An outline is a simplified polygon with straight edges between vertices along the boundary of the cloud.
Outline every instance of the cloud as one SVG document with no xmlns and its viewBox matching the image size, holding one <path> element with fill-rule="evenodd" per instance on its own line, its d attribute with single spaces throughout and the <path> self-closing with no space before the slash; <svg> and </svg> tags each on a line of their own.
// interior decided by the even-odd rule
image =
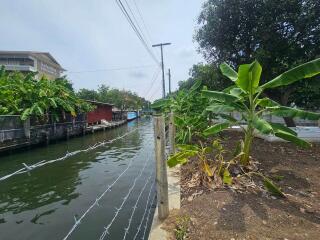
<svg viewBox="0 0 320 240">
<path fill-rule="evenodd" d="M 0 16 L 3 21 L 11 24 L 4 24 L 2 31 L 4 37 L 0 37 L 0 45 L 2 50 L 25 50 L 48 51 L 57 59 L 62 66 L 70 72 L 99 69 L 122 68 L 155 64 L 114 1 L 97 0 L 93 1 L 63 0 L 48 1 L 30 0 L 1 0 Z M 166 73 L 170 67 L 172 75 L 172 89 L 176 88 L 178 82 L 187 78 L 189 70 L 193 63 L 200 62 L 202 58 L 197 52 L 192 40 L 197 17 L 204 0 L 193 0 L 189 1 L 181 0 L 172 1 L 168 0 L 160 1 L 141 0 L 137 2 L 150 35 L 147 39 L 148 45 L 160 61 L 160 49 L 151 48 L 152 43 L 169 42 L 173 44 L 164 48 L 164 64 Z M 75 74 L 69 74 L 69 78 L 74 84 L 75 89 L 85 88 L 96 89 L 100 84 L 105 84 L 111 87 L 123 88 L 143 94 L 155 84 L 148 97 L 153 100 L 161 96 L 161 72 L 155 82 L 152 78 L 158 70 L 156 67 L 137 70 L 101 71 L 94 71 Z M 128 1 L 139 21 L 139 15 L 134 9 L 133 1 Z M 144 30 L 144 24 L 140 20 L 140 27 Z M 184 11 L 178 11 L 183 4 Z"/>
<path fill-rule="evenodd" d="M 178 51 L 178 55 L 179 57 L 184 59 L 187 58 L 193 58 L 196 54 L 196 49 L 192 46 L 193 47 L 189 46 L 191 47 L 184 47 L 179 49 Z"/>
<path fill-rule="evenodd" d="M 139 78 L 137 79 L 146 78 L 147 76 L 147 74 L 145 72 L 139 71 L 133 71 L 129 73 L 129 76 L 133 78 Z"/>
</svg>

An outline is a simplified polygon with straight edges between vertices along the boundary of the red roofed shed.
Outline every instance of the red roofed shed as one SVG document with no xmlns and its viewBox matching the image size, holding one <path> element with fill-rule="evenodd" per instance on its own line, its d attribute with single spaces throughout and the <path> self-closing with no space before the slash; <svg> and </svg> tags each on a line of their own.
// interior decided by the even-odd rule
<svg viewBox="0 0 320 240">
<path fill-rule="evenodd" d="M 101 123 L 101 120 L 112 121 L 112 109 L 113 105 L 111 104 L 101 102 L 93 101 L 88 101 L 90 100 L 86 101 L 90 103 L 95 106 L 97 107 L 92 111 L 87 113 L 87 123 L 89 124 L 98 123 L 96 122 Z"/>
</svg>

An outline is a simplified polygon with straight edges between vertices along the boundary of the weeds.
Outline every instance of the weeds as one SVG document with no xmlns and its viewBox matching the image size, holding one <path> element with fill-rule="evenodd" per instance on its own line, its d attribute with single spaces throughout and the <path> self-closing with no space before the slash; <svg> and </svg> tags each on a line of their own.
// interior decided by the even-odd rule
<svg viewBox="0 0 320 240">
<path fill-rule="evenodd" d="M 190 221 L 190 217 L 185 215 L 186 216 L 181 216 L 177 217 L 176 222 L 176 226 L 174 230 L 175 234 L 176 240 L 182 240 L 186 238 L 188 230 L 188 228 Z"/>
</svg>

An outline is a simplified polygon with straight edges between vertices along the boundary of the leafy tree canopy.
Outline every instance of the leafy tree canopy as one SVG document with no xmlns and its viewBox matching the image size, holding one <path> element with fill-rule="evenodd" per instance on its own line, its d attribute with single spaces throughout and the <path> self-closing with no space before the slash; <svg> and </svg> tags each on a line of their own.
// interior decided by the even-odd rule
<svg viewBox="0 0 320 240">
<path fill-rule="evenodd" d="M 214 65 L 208 64 L 199 63 L 194 65 L 193 66 L 189 72 L 190 78 L 185 81 L 181 81 L 177 84 L 179 84 L 179 89 L 190 89 L 197 81 L 201 81 L 202 85 L 202 86 L 206 86 L 210 89 L 215 90 L 222 90 L 229 86 L 230 86 L 230 81 L 223 77 L 222 76 L 219 69 Z"/>
<path fill-rule="evenodd" d="M 96 90 L 80 89 L 78 93 L 77 94 L 80 98 L 88 100 L 94 100 L 113 104 L 118 108 L 123 110 L 126 109 L 144 109 L 148 108 L 150 102 L 143 98 L 138 96 L 137 94 L 130 91 L 115 89 L 116 88 L 111 88 L 105 85 L 102 85 Z"/>
<path fill-rule="evenodd" d="M 235 68 L 244 63 L 257 59 L 264 67 L 264 72 L 261 81 L 264 82 L 271 79 L 290 68 L 311 60 L 320 56 L 320 0 L 245 0 L 241 1 L 235 0 L 208 0 L 203 6 L 202 11 L 198 19 L 198 28 L 195 37 L 200 46 L 200 50 L 206 59 L 213 64 L 217 65 L 225 61 Z M 318 80 L 314 80 L 306 82 L 301 82 L 277 89 L 268 90 L 264 93 L 273 99 L 278 101 L 287 106 L 294 104 L 306 108 L 313 108 L 318 106 L 319 93 L 316 91 L 307 91 L 317 85 L 318 87 L 319 77 Z M 301 99 L 306 97 L 307 101 Z"/>
</svg>

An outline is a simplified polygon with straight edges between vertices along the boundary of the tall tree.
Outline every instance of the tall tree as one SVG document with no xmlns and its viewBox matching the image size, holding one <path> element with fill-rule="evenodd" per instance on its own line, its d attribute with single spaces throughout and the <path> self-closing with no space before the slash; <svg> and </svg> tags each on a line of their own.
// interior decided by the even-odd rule
<svg viewBox="0 0 320 240">
<path fill-rule="evenodd" d="M 77 94 L 80 98 L 88 100 L 94 100 L 113 104 L 118 108 L 123 110 L 134 109 L 147 108 L 149 102 L 145 99 L 130 91 L 116 89 L 114 88 L 110 88 L 110 87 L 103 84 L 99 86 L 98 90 L 96 90 L 80 89 L 78 93 Z"/>
<path fill-rule="evenodd" d="M 224 61 L 236 68 L 241 64 L 252 61 L 254 59 L 259 60 L 264 67 L 264 72 L 262 82 L 265 82 L 271 79 L 292 67 L 316 58 L 320 56 L 320 0 L 315 0 L 208 0 L 203 6 L 201 13 L 198 20 L 198 28 L 195 37 L 200 46 L 200 50 L 208 61 L 215 64 L 219 64 Z M 310 86 L 315 84 L 315 78 L 305 83 L 298 83 L 275 90 L 270 90 L 266 92 L 268 96 L 284 105 L 300 104 L 301 107 L 309 107 L 316 99 L 316 95 L 312 96 L 308 95 L 309 102 L 300 101 L 296 103 L 295 99 L 302 96 L 298 95 L 304 93 L 303 89 L 308 89 Z M 287 125 L 295 125 L 291 119 L 285 118 Z"/>
<path fill-rule="evenodd" d="M 212 90 L 222 90 L 229 86 L 230 86 L 230 81 L 223 77 L 218 68 L 214 65 L 210 64 L 199 63 L 194 65 L 193 66 L 189 72 L 190 77 L 185 81 L 181 81 L 177 84 L 179 84 L 179 89 L 190 89 L 197 81 L 201 81 L 202 85 L 207 87 Z"/>
</svg>

